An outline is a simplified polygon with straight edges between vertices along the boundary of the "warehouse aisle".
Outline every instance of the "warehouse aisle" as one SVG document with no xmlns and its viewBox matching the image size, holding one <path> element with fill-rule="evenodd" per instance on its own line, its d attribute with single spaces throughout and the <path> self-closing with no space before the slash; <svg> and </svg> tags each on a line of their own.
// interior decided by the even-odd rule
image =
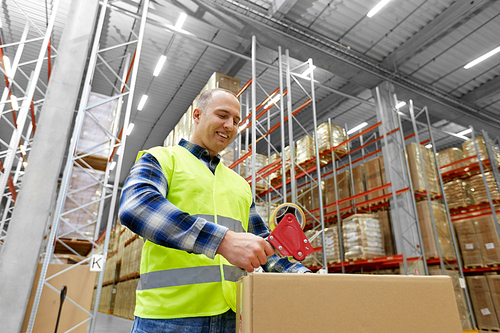
<svg viewBox="0 0 500 333">
<path fill-rule="evenodd" d="M 96 326 L 95 333 L 129 333 L 131 330 L 134 321 L 115 316 L 102 313 L 99 312 L 97 315 L 97 321 Z"/>
</svg>

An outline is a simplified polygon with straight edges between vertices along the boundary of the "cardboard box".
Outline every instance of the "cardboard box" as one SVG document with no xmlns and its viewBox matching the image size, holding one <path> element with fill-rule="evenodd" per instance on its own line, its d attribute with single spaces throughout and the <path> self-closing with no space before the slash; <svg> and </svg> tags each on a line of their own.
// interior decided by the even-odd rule
<svg viewBox="0 0 500 333">
<path fill-rule="evenodd" d="M 466 278 L 473 307 L 477 324 L 480 329 L 500 329 L 498 320 L 491 295 L 486 276 L 467 276 Z"/>
<path fill-rule="evenodd" d="M 451 239 L 447 215 L 444 205 L 434 201 L 431 202 L 431 203 L 434 220 L 436 227 L 438 240 L 442 257 L 449 259 L 455 259 L 456 257 Z M 421 201 L 416 204 L 420 228 L 426 257 L 439 257 L 434 230 L 433 227 L 431 214 L 429 208 L 429 203 L 426 199 L 425 201 Z"/>
<path fill-rule="evenodd" d="M 301 274 L 253 273 L 241 279 L 238 283 L 236 332 L 246 333 L 275 332 L 299 333 L 308 332 L 362 332 L 381 333 L 392 332 L 461 333 L 462 329 L 456 304 L 451 278 L 447 276 L 401 276 L 379 275 L 323 274 Z"/>
</svg>

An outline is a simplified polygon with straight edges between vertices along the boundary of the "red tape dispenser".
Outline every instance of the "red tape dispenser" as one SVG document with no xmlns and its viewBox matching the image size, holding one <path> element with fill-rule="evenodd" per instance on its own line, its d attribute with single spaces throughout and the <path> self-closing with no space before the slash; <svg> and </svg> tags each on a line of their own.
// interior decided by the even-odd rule
<svg viewBox="0 0 500 333">
<path fill-rule="evenodd" d="M 279 206 L 273 213 L 270 220 L 270 227 L 272 231 L 267 239 L 273 246 L 278 257 L 292 256 L 295 260 L 300 261 L 304 259 L 313 252 L 313 248 L 303 231 L 305 224 L 305 217 L 303 211 L 296 205 L 290 203 L 286 203 Z"/>
</svg>

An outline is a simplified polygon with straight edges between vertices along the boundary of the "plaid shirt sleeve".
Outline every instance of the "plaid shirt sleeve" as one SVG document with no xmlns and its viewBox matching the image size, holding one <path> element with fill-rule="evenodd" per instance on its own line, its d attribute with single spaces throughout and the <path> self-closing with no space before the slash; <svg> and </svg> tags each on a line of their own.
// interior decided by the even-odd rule
<svg viewBox="0 0 500 333">
<path fill-rule="evenodd" d="M 267 263 L 261 267 L 267 272 L 292 273 L 302 273 L 309 272 L 311 271 L 300 263 L 292 263 L 286 258 L 280 258 L 275 254 L 268 258 Z M 256 235 L 264 238 L 268 236 L 270 233 L 267 227 L 260 216 L 257 212 L 255 207 L 255 203 L 252 203 L 250 210 L 249 220 L 248 231 Z"/>
<path fill-rule="evenodd" d="M 210 258 L 214 258 L 217 250 L 228 229 L 224 227 L 208 221 L 202 218 L 196 218 L 182 211 L 166 199 L 168 188 L 167 180 L 157 160 L 151 154 L 145 154 L 134 165 L 122 191 L 119 212 L 120 222 L 134 232 L 145 239 L 159 245 L 185 251 L 189 253 L 204 254 Z"/>
</svg>

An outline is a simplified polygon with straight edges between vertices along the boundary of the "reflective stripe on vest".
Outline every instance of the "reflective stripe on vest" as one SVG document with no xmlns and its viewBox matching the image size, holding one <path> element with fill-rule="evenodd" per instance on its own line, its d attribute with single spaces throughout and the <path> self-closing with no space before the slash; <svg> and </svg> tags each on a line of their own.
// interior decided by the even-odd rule
<svg viewBox="0 0 500 333">
<path fill-rule="evenodd" d="M 230 230 L 236 232 L 245 232 L 245 231 L 242 226 L 240 221 L 231 218 L 218 215 L 217 218 L 217 224 L 220 225 L 227 227 Z M 214 217 L 213 215 L 199 214 L 196 214 L 192 216 L 203 218 L 209 222 L 215 222 Z"/>
<path fill-rule="evenodd" d="M 160 288 L 180 286 L 203 283 L 222 282 L 221 278 L 220 267 L 216 265 L 208 266 L 191 267 L 151 272 L 140 275 L 140 280 L 137 286 L 137 290 L 144 290 Z M 225 280 L 235 282 L 240 278 L 246 275 L 246 271 L 235 266 L 223 265 Z"/>
</svg>

